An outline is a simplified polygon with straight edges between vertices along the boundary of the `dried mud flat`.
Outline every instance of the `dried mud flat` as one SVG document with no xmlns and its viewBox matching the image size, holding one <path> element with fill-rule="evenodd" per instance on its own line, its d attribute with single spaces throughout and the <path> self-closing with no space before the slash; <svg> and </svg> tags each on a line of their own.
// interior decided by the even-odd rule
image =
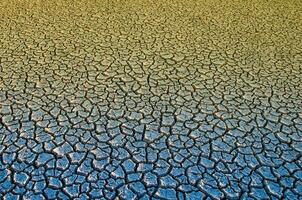
<svg viewBox="0 0 302 200">
<path fill-rule="evenodd" d="M 226 1 L 211 0 L 165 1 L 132 0 L 126 1 L 76 1 L 2 0 L 0 4 L 0 199 L 191 199 L 302 199 L 302 15 L 302 2 L 291 0 L 246 1 L 242 0 Z"/>
</svg>

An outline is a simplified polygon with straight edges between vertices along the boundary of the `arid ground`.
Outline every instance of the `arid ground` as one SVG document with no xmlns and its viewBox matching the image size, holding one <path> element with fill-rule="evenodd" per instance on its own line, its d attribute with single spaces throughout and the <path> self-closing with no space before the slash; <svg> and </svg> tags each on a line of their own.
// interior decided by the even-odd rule
<svg viewBox="0 0 302 200">
<path fill-rule="evenodd" d="M 149 199 L 186 200 L 217 199 L 275 199 L 302 200 L 302 0 L 292 0 L 118 0 L 1 0 L 0 5 L 0 199 L 82 199 Z"/>
</svg>

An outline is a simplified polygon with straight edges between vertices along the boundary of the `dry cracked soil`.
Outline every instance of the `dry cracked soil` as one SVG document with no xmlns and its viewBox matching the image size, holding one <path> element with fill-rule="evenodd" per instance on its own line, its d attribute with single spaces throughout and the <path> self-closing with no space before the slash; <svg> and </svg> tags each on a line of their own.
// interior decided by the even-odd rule
<svg viewBox="0 0 302 200">
<path fill-rule="evenodd" d="M 216 199 L 279 199 L 298 200 L 302 198 L 302 0 L 187 0 L 109 0 L 1 0 L 0 5 L 0 199 L 12 200 L 19 199 L 130 199 L 205 200 Z"/>
</svg>

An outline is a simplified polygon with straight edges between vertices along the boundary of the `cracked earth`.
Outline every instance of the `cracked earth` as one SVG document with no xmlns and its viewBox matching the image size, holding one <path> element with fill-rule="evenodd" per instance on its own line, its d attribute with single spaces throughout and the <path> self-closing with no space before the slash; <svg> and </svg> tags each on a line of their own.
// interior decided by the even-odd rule
<svg viewBox="0 0 302 200">
<path fill-rule="evenodd" d="M 206 199 L 302 199 L 302 15 L 302 2 L 293 0 L 245 1 L 241 0 L 227 1 L 209 0 L 169 1 L 131 0 L 127 1 L 61 0 L 54 1 L 24 0 L 5 0 L 0 2 L 0 199 L 7 199 L 182 199 L 195 200 Z"/>
</svg>

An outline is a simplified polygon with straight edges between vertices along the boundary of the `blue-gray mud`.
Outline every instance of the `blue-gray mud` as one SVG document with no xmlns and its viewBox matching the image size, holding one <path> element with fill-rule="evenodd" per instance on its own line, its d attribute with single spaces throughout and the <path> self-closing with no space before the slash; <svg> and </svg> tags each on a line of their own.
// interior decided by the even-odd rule
<svg viewBox="0 0 302 200">
<path fill-rule="evenodd" d="M 179 199 L 197 200 L 204 199 L 302 199 L 302 165 L 301 161 L 302 143 L 302 53 L 302 32 L 301 1 L 288 0 L 246 1 L 241 0 L 229 1 L 208 0 L 200 1 L 152 1 L 144 0 L 116 1 L 74 1 L 2 0 L 0 7 L 0 199 Z"/>
</svg>

